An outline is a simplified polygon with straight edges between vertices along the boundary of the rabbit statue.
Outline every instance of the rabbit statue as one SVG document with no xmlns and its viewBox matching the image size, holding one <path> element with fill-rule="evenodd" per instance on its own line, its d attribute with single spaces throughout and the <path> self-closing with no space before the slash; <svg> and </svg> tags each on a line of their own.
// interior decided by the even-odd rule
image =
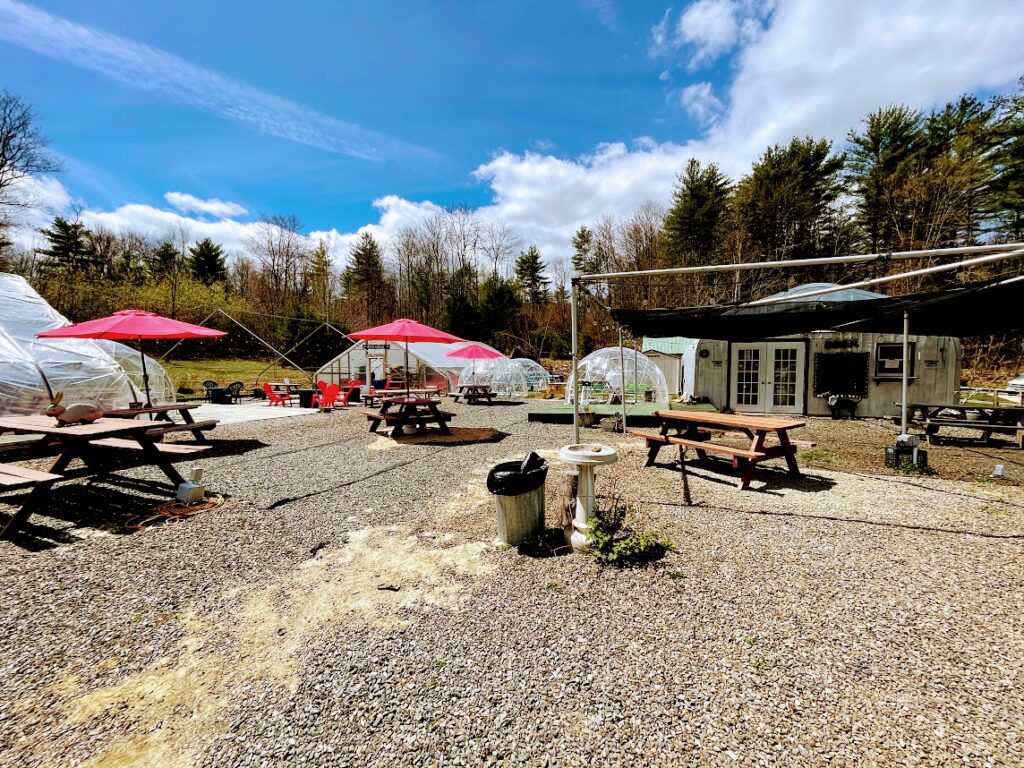
<svg viewBox="0 0 1024 768">
<path fill-rule="evenodd" d="M 58 391 L 55 395 L 51 404 L 45 411 L 45 415 L 54 417 L 57 421 L 57 426 L 68 426 L 78 424 L 85 424 L 94 422 L 102 416 L 102 410 L 95 405 L 84 403 L 77 403 L 66 406 L 62 405 L 63 392 Z"/>
</svg>

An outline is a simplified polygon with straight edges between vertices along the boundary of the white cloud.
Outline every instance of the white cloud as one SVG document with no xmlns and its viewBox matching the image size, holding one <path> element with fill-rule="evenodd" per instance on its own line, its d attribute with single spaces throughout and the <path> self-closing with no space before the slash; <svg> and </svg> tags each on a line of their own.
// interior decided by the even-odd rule
<svg viewBox="0 0 1024 768">
<path fill-rule="evenodd" d="M 323 114 L 307 106 L 275 95 L 223 74 L 198 66 L 168 52 L 119 36 L 72 22 L 16 0 L 0 0 L 0 38 L 43 55 L 96 72 L 127 86 L 164 95 L 176 101 L 244 124 L 260 132 L 331 152 L 375 161 L 402 156 L 437 157 L 431 151 Z"/>
<path fill-rule="evenodd" d="M 164 194 L 164 199 L 178 210 L 186 213 L 191 212 L 224 218 L 237 217 L 242 216 L 248 213 L 247 209 L 236 203 L 222 200 L 215 198 L 205 199 L 199 198 L 191 194 L 171 191 Z"/>
<path fill-rule="evenodd" d="M 692 84 L 678 92 L 679 100 L 689 114 L 702 125 L 709 125 L 713 123 L 719 118 L 724 106 L 720 100 L 714 94 L 712 85 L 709 81 Z"/>
<path fill-rule="evenodd" d="M 617 22 L 617 14 L 615 4 L 612 0 L 578 0 L 579 4 L 584 10 L 594 13 L 601 25 L 613 31 L 617 31 L 618 27 Z"/>
<path fill-rule="evenodd" d="M 763 24 L 774 7 L 774 0 L 697 0 L 684 8 L 673 26 L 671 22 L 672 10 L 668 10 L 659 22 L 652 28 L 649 53 L 656 57 L 675 55 L 682 51 L 689 52 L 688 62 L 691 70 L 713 62 L 739 45 L 751 42 L 762 32 Z"/>
</svg>

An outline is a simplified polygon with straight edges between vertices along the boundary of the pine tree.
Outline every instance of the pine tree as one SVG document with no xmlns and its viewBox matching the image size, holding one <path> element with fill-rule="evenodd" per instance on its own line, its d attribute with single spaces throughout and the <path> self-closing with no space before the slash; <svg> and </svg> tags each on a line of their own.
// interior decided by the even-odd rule
<svg viewBox="0 0 1024 768">
<path fill-rule="evenodd" d="M 372 234 L 364 231 L 353 245 L 350 252 L 350 262 L 342 274 L 342 286 L 347 299 L 352 300 L 361 311 L 362 320 L 369 323 L 376 323 L 388 312 L 387 299 L 390 288 L 385 275 L 382 249 Z"/>
<path fill-rule="evenodd" d="M 531 245 L 526 251 L 522 251 L 515 264 L 515 273 L 522 294 L 526 302 L 532 305 L 544 305 L 549 299 L 547 287 L 551 282 L 543 275 L 545 267 L 540 252 L 535 245 Z"/>
<path fill-rule="evenodd" d="M 207 237 L 199 241 L 189 249 L 189 267 L 192 277 L 208 286 L 226 280 L 227 276 L 226 262 L 222 247 Z"/>
<path fill-rule="evenodd" d="M 147 255 L 148 268 L 152 276 L 159 278 L 167 278 L 175 274 L 182 255 L 171 241 L 165 239 L 155 246 Z"/>
<path fill-rule="evenodd" d="M 48 240 L 48 247 L 35 249 L 37 253 L 45 257 L 41 268 L 46 273 L 62 272 L 77 275 L 91 270 L 95 265 L 94 255 L 90 247 L 89 232 L 79 220 L 71 222 L 58 215 L 49 228 L 40 229 L 40 233 Z"/>
<path fill-rule="evenodd" d="M 704 166 L 697 159 L 690 159 L 684 171 L 678 175 L 671 206 L 664 219 L 661 250 L 667 267 L 713 264 L 721 260 L 725 227 L 731 204 L 731 183 L 714 162 Z"/>
<path fill-rule="evenodd" d="M 577 273 L 585 273 L 592 270 L 590 268 L 592 264 L 594 247 L 593 238 L 593 232 L 586 225 L 581 225 L 572 238 L 572 243 L 574 251 L 571 261 L 574 269 Z"/>
<path fill-rule="evenodd" d="M 335 290 L 335 276 L 326 242 L 322 240 L 318 243 L 311 256 L 307 282 L 311 301 L 315 315 L 326 321 L 330 319 Z"/>
</svg>

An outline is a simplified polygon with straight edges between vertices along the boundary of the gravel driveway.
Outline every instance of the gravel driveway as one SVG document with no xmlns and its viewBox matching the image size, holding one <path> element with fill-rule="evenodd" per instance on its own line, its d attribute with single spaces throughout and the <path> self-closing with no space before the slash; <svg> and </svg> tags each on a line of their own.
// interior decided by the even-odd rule
<svg viewBox="0 0 1024 768">
<path fill-rule="evenodd" d="M 402 445 L 368 434 L 360 410 L 222 426 L 216 455 L 201 460 L 210 487 L 229 496 L 224 506 L 176 524 L 126 534 L 121 522 L 161 501 L 129 487 L 62 486 L 55 505 L 14 542 L 0 542 L 0 766 L 351 765 L 1023 765 L 1024 728 L 1024 491 L 1014 485 L 842 472 L 841 453 L 832 454 L 833 468 L 811 467 L 800 480 L 767 470 L 742 494 L 717 470 L 691 469 L 692 507 L 683 506 L 680 474 L 668 464 L 645 469 L 639 441 L 590 432 L 621 447 L 622 461 L 599 474 L 599 490 L 618 490 L 637 505 L 632 520 L 672 538 L 674 551 L 647 568 L 602 569 L 589 558 L 540 549 L 529 555 L 493 548 L 494 521 L 483 481 L 491 464 L 536 448 L 550 458 L 570 438 L 570 427 L 526 422 L 531 403 L 513 406 L 455 406 L 455 426 L 497 428 L 504 439 L 469 445 Z M 557 466 L 548 482 L 548 525 L 554 527 Z M 822 446 L 830 423 L 815 421 L 808 430 Z"/>
</svg>

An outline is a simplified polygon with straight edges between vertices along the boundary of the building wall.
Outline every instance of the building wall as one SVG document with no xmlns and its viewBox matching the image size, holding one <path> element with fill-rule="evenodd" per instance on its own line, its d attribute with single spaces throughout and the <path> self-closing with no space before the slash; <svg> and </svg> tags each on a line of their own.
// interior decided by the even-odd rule
<svg viewBox="0 0 1024 768">
<path fill-rule="evenodd" d="M 805 366 L 806 414 L 826 416 L 831 414 L 826 397 L 815 397 L 813 389 L 814 355 L 839 350 L 867 352 L 869 357 L 868 395 L 858 403 L 857 415 L 865 417 L 890 417 L 900 415 L 901 378 L 880 378 L 875 375 L 876 345 L 882 343 L 902 344 L 902 336 L 897 334 L 815 333 L 795 336 L 788 339 L 807 341 L 807 352 Z M 909 385 L 908 398 L 910 402 L 946 403 L 956 401 L 961 373 L 961 346 L 958 338 L 911 336 L 910 341 L 915 342 L 914 374 Z M 693 391 L 687 393 L 697 398 L 706 398 L 718 409 L 729 405 L 730 369 L 730 346 L 727 341 L 699 340 L 692 373 L 684 369 L 684 382 L 693 381 Z"/>
</svg>

